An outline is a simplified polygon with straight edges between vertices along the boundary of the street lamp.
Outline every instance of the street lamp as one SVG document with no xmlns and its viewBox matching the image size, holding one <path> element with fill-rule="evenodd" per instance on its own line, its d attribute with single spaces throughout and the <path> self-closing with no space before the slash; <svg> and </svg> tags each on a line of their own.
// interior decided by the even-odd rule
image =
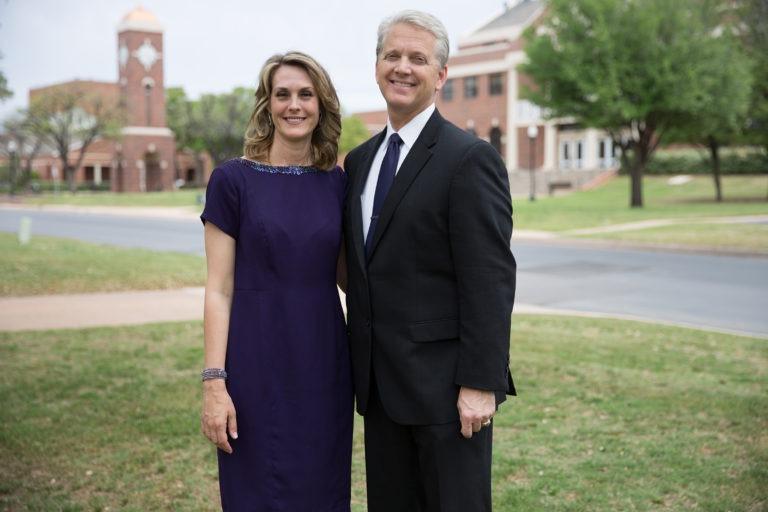
<svg viewBox="0 0 768 512">
<path fill-rule="evenodd" d="M 15 189 L 17 169 L 17 152 L 16 154 L 18 148 L 17 143 L 13 138 L 8 141 L 7 147 L 9 154 L 9 191 L 10 195 L 15 195 Z"/>
<path fill-rule="evenodd" d="M 538 133 L 538 127 L 535 125 L 530 125 L 527 129 L 527 134 L 529 141 L 529 160 L 530 186 L 529 201 L 535 201 L 535 172 L 534 168 L 535 158 L 535 144 Z"/>
</svg>

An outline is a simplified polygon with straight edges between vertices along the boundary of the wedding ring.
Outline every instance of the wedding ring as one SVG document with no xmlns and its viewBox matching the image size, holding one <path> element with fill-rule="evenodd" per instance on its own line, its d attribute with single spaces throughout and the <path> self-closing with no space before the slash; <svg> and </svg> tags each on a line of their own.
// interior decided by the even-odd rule
<svg viewBox="0 0 768 512">
<path fill-rule="evenodd" d="M 485 427 L 489 426 L 491 423 L 491 419 L 489 419 L 487 420 L 481 424 L 483 425 L 481 426 Z"/>
</svg>

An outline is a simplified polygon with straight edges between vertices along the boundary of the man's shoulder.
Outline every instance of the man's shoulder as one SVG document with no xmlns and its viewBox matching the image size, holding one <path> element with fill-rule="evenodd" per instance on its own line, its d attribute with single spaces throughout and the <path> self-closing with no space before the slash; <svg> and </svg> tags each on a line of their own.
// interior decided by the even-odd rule
<svg viewBox="0 0 768 512">
<path fill-rule="evenodd" d="M 450 153 L 454 158 L 458 155 L 466 155 L 470 150 L 474 153 L 478 153 L 483 154 L 489 151 L 495 152 L 495 149 L 486 141 L 460 128 L 448 120 L 443 119 L 438 140 L 439 150 L 442 153 Z"/>
<path fill-rule="evenodd" d="M 351 150 L 349 152 L 345 158 L 345 162 L 347 165 L 356 163 L 359 158 L 363 155 L 367 153 L 371 146 L 375 144 L 376 139 L 380 136 L 380 133 L 377 133 L 364 142 L 357 146 Z M 347 170 L 346 165 L 345 166 L 345 170 Z"/>
</svg>

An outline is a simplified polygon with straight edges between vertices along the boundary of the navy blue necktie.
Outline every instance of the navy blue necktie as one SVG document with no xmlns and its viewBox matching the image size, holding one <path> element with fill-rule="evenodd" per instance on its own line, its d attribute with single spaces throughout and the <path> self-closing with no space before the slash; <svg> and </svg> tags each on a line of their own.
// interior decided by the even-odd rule
<svg viewBox="0 0 768 512">
<path fill-rule="evenodd" d="M 385 155 L 380 168 L 374 198 L 371 220 L 365 242 L 366 256 L 370 254 L 373 239 L 381 208 L 394 180 L 396 170 L 400 154 L 400 147 L 403 141 L 397 133 L 393 133 L 390 137 Z"/>
</svg>

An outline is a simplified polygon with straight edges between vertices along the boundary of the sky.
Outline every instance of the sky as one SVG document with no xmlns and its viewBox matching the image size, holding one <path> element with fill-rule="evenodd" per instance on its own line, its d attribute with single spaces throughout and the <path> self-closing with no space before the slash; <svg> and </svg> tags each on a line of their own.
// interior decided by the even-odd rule
<svg viewBox="0 0 768 512">
<path fill-rule="evenodd" d="M 192 99 L 203 93 L 222 93 L 239 86 L 254 87 L 261 65 L 272 54 L 293 49 L 307 52 L 323 64 L 331 74 L 345 112 L 385 109 L 374 80 L 374 67 L 376 30 L 381 19 L 402 9 L 415 8 L 435 14 L 446 25 L 451 42 L 451 52 L 456 50 L 458 40 L 502 12 L 504 8 L 503 0 L 439 0 L 371 2 L 346 0 L 223 0 L 211 1 L 183 0 L 47 0 L 0 0 L 0 68 L 15 96 L 0 105 L 0 121 L 27 103 L 29 88 L 75 79 L 117 82 L 117 25 L 124 15 L 138 5 L 152 12 L 164 27 L 164 59 L 165 87 L 181 86 Z"/>
</svg>

